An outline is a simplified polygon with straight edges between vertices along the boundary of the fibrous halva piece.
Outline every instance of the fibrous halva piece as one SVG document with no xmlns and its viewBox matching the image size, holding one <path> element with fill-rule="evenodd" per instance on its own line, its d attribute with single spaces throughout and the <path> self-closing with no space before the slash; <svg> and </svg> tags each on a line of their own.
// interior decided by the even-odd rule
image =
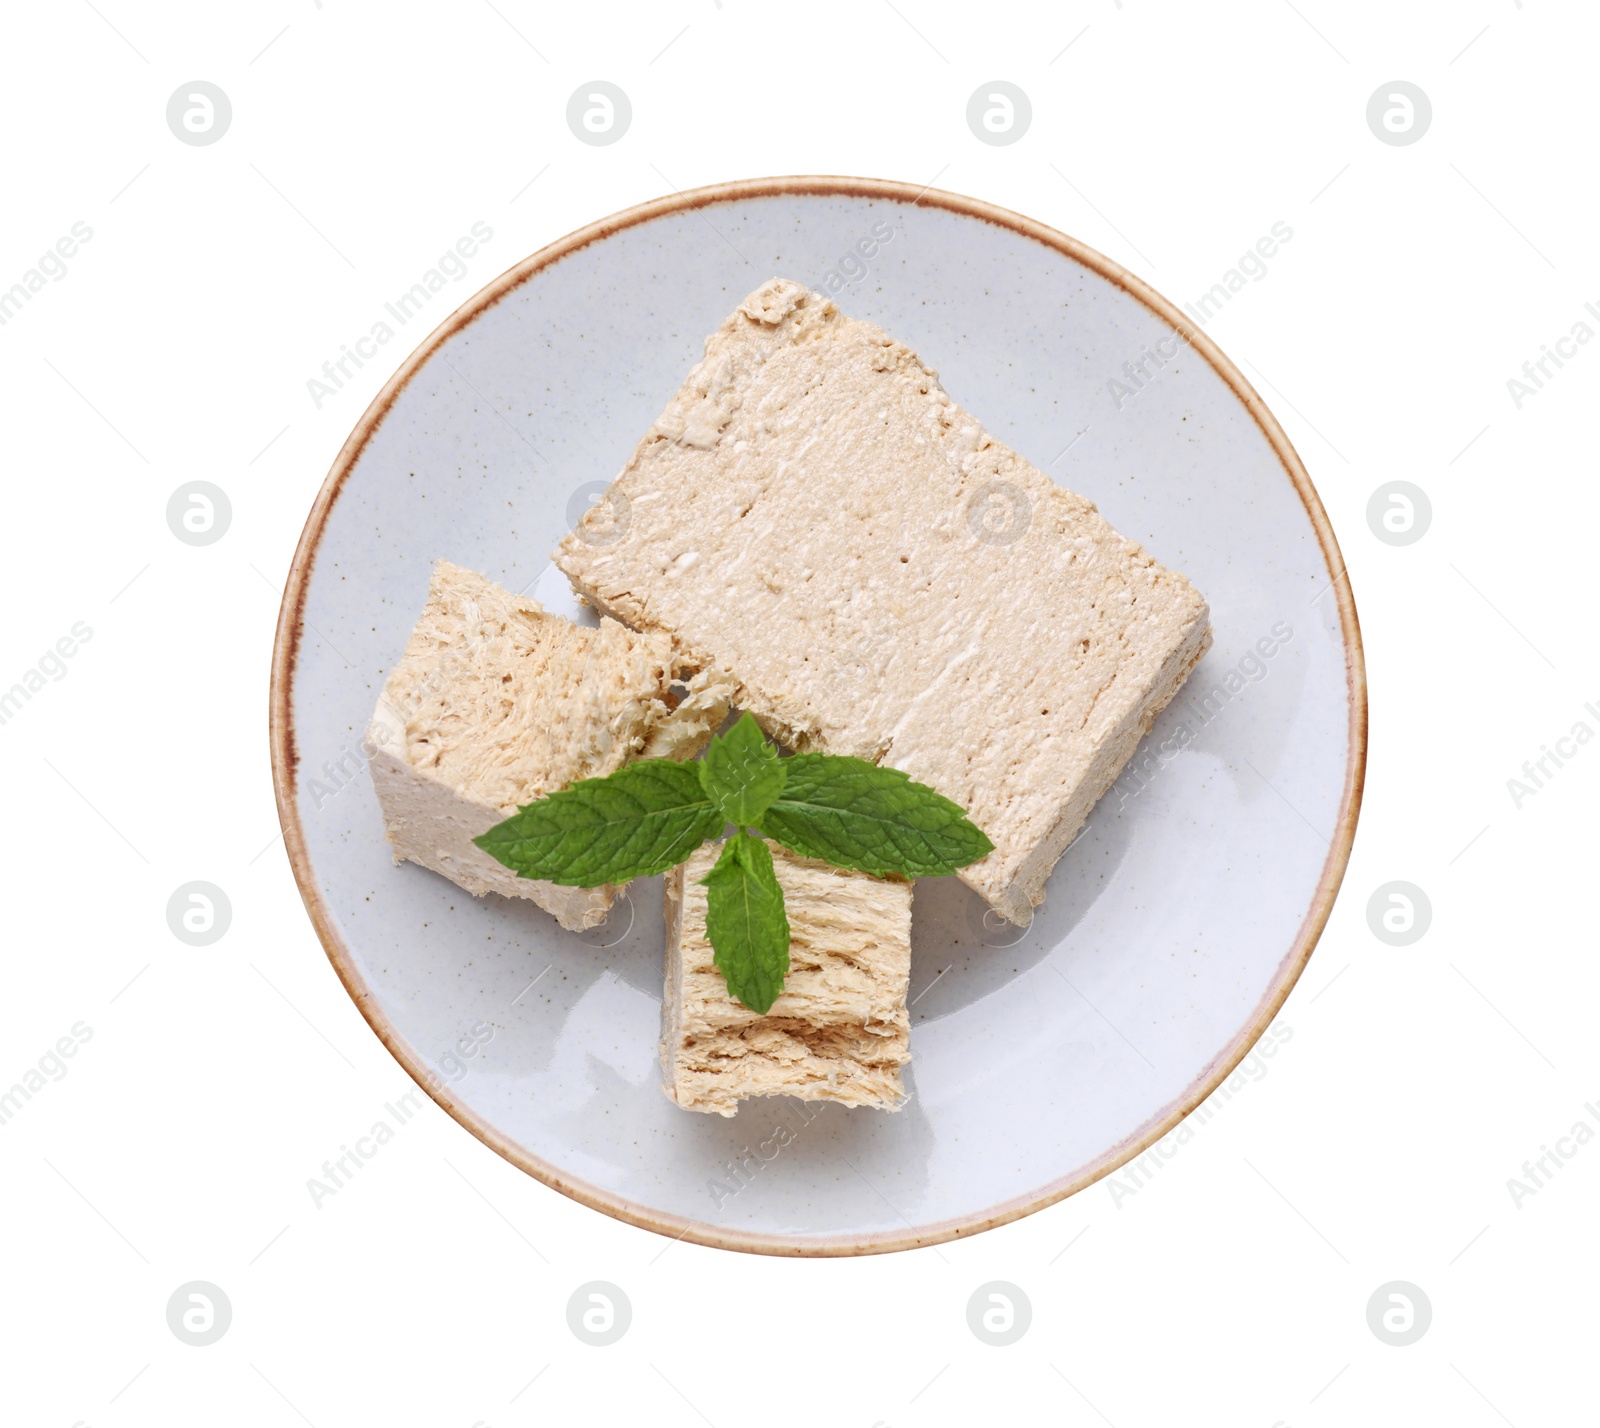
<svg viewBox="0 0 1600 1428">
<path fill-rule="evenodd" d="M 472 572 L 441 560 L 433 572 L 426 606 L 383 690 L 367 734 L 371 772 L 396 862 L 409 859 L 445 876 L 476 896 L 489 891 L 532 900 L 572 931 L 600 922 L 619 888 L 578 889 L 520 877 L 470 841 L 521 807 L 580 778 L 606 776 L 636 757 L 691 757 L 703 748 L 727 711 L 727 687 L 711 672 L 690 675 L 665 632 L 635 633 L 604 617 L 598 629 L 576 625 Z M 687 694 L 677 699 L 672 684 L 687 678 Z"/>
<path fill-rule="evenodd" d="M 1090 502 L 1060 487 L 956 405 L 911 349 L 796 283 L 774 278 L 750 296 L 705 343 L 705 354 L 602 498 L 554 556 L 581 595 L 639 629 L 667 631 L 695 658 L 724 665 L 738 685 L 733 698 L 791 748 L 852 755 L 894 766 L 961 804 L 996 847 L 960 875 L 1004 916 L 1025 925 L 1055 863 L 1211 641 L 1207 604 L 1192 585 L 1111 528 Z"/>
<path fill-rule="evenodd" d="M 897 1110 L 903 1098 L 900 1068 L 909 1058 L 906 998 L 910 963 L 911 883 L 898 879 L 881 879 L 795 856 L 769 843 L 791 930 L 790 967 L 782 992 L 764 1017 L 745 1007 L 729 993 L 706 936 L 707 889 L 700 884 L 721 849 L 711 843 L 666 876 L 667 949 L 661 1054 L 667 1095 L 683 1108 L 732 1116 L 741 1098 L 772 1094 Z"/>
</svg>

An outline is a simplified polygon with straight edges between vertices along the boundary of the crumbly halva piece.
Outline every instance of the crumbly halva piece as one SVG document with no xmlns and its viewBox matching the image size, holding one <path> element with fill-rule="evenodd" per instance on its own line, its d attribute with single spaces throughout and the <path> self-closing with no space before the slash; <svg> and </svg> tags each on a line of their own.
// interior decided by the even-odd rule
<svg viewBox="0 0 1600 1428">
<path fill-rule="evenodd" d="M 772 1095 L 898 1110 L 903 1098 L 900 1068 L 909 1058 L 909 1020 L 906 1002 L 910 963 L 911 882 L 878 878 L 798 857 L 769 842 L 791 929 L 790 966 L 782 992 L 764 1017 L 747 1008 L 730 995 L 706 935 L 707 889 L 698 881 L 710 871 L 720 848 L 707 844 L 666 876 L 666 970 L 661 1055 L 667 1096 L 683 1108 L 734 1116 L 741 1098 Z"/>
<path fill-rule="evenodd" d="M 476 896 L 489 891 L 531 899 L 571 931 L 602 921 L 619 888 L 573 889 L 519 876 L 474 845 L 471 840 L 527 804 L 582 778 L 606 776 L 637 757 L 691 758 L 702 749 L 726 714 L 728 688 L 715 672 L 690 674 L 665 632 L 635 633 L 604 617 L 598 629 L 576 625 L 468 570 L 440 560 L 433 573 L 426 606 L 383 690 L 367 733 L 371 772 L 396 862 L 409 859 L 445 876 Z M 686 679 L 688 692 L 678 699 L 672 684 Z"/>
<path fill-rule="evenodd" d="M 988 433 L 941 389 L 937 376 L 907 347 L 795 282 L 775 278 L 753 293 L 706 342 L 704 355 L 611 486 L 553 557 L 582 596 L 636 628 L 668 632 L 693 658 L 725 666 L 738 683 L 732 698 L 791 748 L 852 755 L 894 766 L 959 803 L 996 846 L 960 876 L 1010 921 L 1028 923 L 1053 866 L 1211 641 L 1207 604 L 1191 584 L 1115 531 L 1087 500 L 1068 491 Z"/>
</svg>

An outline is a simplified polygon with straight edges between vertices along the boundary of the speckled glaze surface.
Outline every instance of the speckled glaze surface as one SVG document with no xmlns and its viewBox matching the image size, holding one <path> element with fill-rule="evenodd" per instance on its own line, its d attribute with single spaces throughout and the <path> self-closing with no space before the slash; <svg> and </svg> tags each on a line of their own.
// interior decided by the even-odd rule
<svg viewBox="0 0 1600 1428">
<path fill-rule="evenodd" d="M 1112 262 L 1041 224 L 967 198 L 881 180 L 797 178 L 748 181 L 671 197 L 602 221 L 519 264 L 464 305 L 413 354 L 351 434 L 312 513 L 291 573 L 273 659 L 272 732 L 275 779 L 290 859 L 315 925 L 345 985 L 391 1051 L 465 1127 L 534 1176 L 601 1210 L 676 1238 L 783 1255 L 868 1253 L 949 1239 L 1016 1218 L 1079 1190 L 1155 1142 L 1225 1078 L 1270 1021 L 1309 957 L 1343 873 L 1359 807 L 1365 747 L 1365 689 L 1356 612 L 1333 536 L 1298 458 L 1258 396 L 1201 332 L 1119 407 L 1107 384 L 1188 319 Z M 660 1092 L 657 1057 L 663 942 L 660 879 L 636 882 L 602 929 L 574 936 L 528 902 L 473 898 L 418 866 L 393 867 L 369 778 L 351 772 L 379 689 L 422 606 L 432 562 L 442 555 L 571 615 L 577 610 L 548 552 L 641 437 L 699 355 L 703 339 L 747 293 L 773 274 L 805 281 L 912 346 L 991 432 L 1098 505 L 1115 527 L 1191 577 L 1211 603 L 1216 644 L 1080 837 L 1057 868 L 1031 929 L 998 924 L 956 879 L 923 880 L 914 894 L 911 1102 L 898 1114 L 755 1100 L 731 1120 L 678 1111 Z"/>
</svg>

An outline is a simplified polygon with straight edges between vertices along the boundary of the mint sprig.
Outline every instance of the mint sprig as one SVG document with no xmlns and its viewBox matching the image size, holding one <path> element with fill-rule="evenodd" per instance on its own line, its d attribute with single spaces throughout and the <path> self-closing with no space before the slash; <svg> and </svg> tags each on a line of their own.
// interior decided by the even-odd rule
<svg viewBox="0 0 1600 1428">
<path fill-rule="evenodd" d="M 713 738 L 698 766 L 700 784 L 709 798 L 721 809 L 727 821 L 736 825 L 756 825 L 765 811 L 786 786 L 786 767 L 773 746 L 766 741 L 756 721 L 746 712 L 725 735 Z"/>
<path fill-rule="evenodd" d="M 769 805 L 760 821 L 761 831 L 798 854 L 875 875 L 945 876 L 991 852 L 993 845 L 955 803 L 898 770 L 851 757 L 801 753 L 781 762 L 786 774 L 782 794 Z"/>
<path fill-rule="evenodd" d="M 702 842 L 720 832 L 728 820 L 708 798 L 693 765 L 653 758 L 626 765 L 607 777 L 583 780 L 526 806 L 473 840 L 479 847 L 520 875 L 566 886 L 595 887 L 660 873 L 684 861 Z"/>
<path fill-rule="evenodd" d="M 781 991 L 789 965 L 790 929 L 770 850 L 761 839 L 743 830 L 727 839 L 717 863 L 700 882 L 708 888 L 706 931 L 714 952 L 713 962 L 722 972 L 730 993 L 757 1014 L 766 1014 Z"/>
<path fill-rule="evenodd" d="M 519 876 L 589 888 L 659 873 L 686 860 L 693 850 L 731 823 L 737 827 L 703 884 L 707 887 L 707 936 L 731 996 L 763 1016 L 780 994 L 789 963 L 789 932 L 782 892 L 764 836 L 800 855 L 878 876 L 946 875 L 992 852 L 993 844 L 953 802 L 901 772 L 852 757 L 816 754 L 780 758 L 748 712 L 724 735 L 714 737 L 698 765 L 663 759 L 637 761 L 604 778 L 584 780 L 529 804 L 473 841 Z"/>
</svg>

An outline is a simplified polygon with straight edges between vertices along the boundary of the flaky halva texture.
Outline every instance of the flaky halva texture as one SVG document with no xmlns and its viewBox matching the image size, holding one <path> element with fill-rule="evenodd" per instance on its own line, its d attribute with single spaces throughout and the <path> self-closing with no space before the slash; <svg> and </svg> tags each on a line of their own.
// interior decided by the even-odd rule
<svg viewBox="0 0 1600 1428">
<path fill-rule="evenodd" d="M 909 976 L 912 884 L 902 879 L 881 879 L 801 858 L 769 843 L 790 926 L 790 967 L 781 994 L 763 1017 L 730 995 L 706 935 L 707 889 L 698 882 L 709 872 L 721 848 L 707 844 L 666 876 L 667 946 L 661 1053 L 666 1095 L 682 1108 L 733 1116 L 742 1098 L 775 1095 L 897 1110 L 904 1099 L 900 1068 L 909 1058 L 909 1021 L 906 999 Z"/>
<path fill-rule="evenodd" d="M 531 899 L 572 931 L 602 921 L 619 888 L 573 889 L 519 876 L 475 846 L 471 840 L 530 802 L 582 778 L 601 777 L 640 757 L 691 758 L 703 748 L 727 712 L 728 683 L 714 671 L 691 672 L 665 632 L 636 633 L 605 617 L 597 629 L 574 624 L 472 572 L 441 559 L 434 569 L 425 608 L 383 690 L 367 734 L 371 771 L 396 863 L 407 859 L 440 873 L 476 896 L 489 892 Z"/>
<path fill-rule="evenodd" d="M 1088 501 L 1068 491 L 981 428 L 908 347 L 796 283 L 774 278 L 749 296 L 706 342 L 704 355 L 609 489 L 554 555 L 581 595 L 638 629 L 667 632 L 695 659 L 725 666 L 738 682 L 733 699 L 791 748 L 853 755 L 900 769 L 962 805 L 996 847 L 960 875 L 1006 918 L 1026 924 L 1056 861 L 1211 641 L 1207 604 L 1191 584 L 1114 530 Z"/>
</svg>

